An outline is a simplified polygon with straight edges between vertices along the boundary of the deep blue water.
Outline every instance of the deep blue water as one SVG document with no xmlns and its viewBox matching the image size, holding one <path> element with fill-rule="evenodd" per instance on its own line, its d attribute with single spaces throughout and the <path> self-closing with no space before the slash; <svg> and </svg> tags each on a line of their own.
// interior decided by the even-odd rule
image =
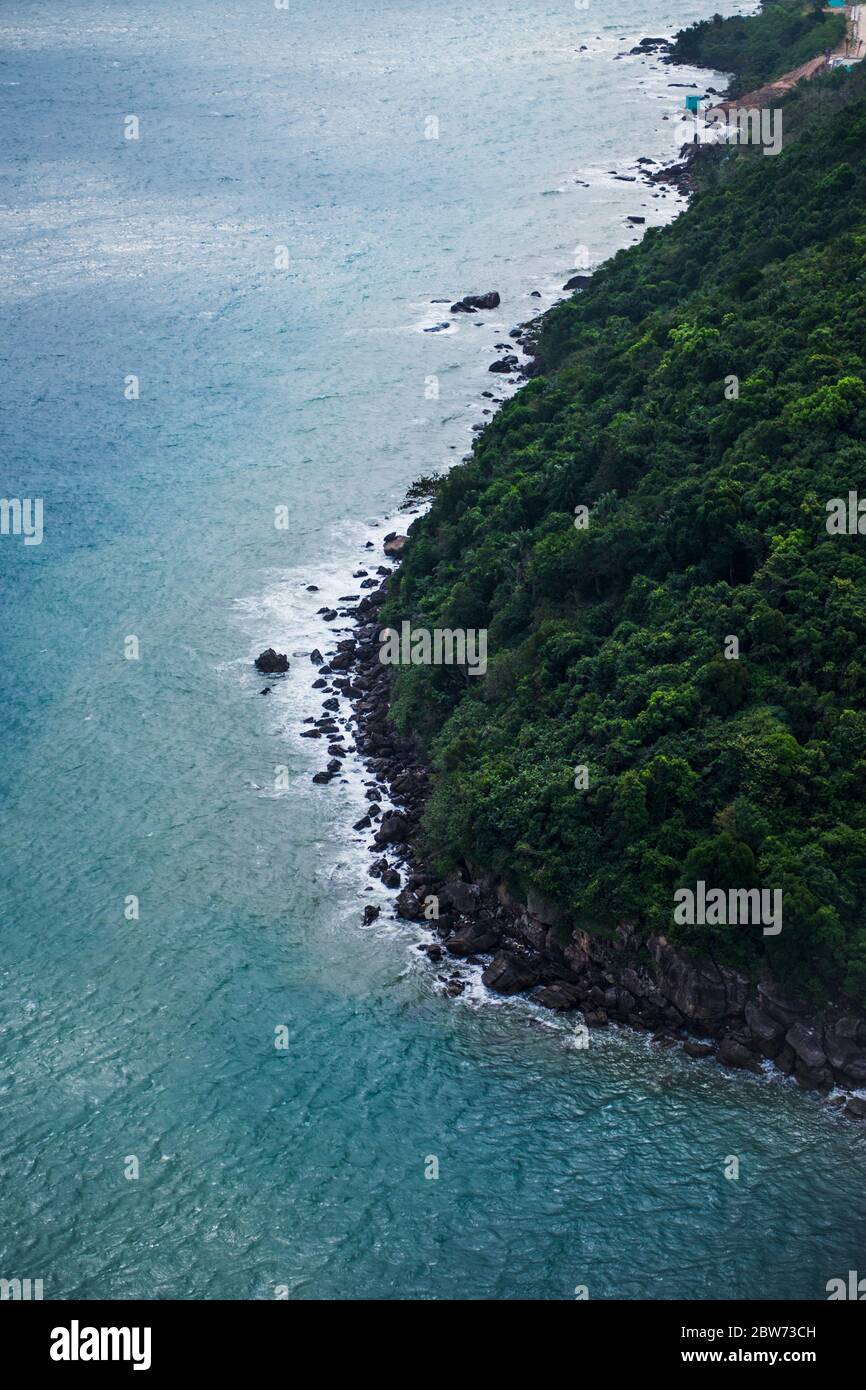
<svg viewBox="0 0 866 1390">
<path fill-rule="evenodd" d="M 46 1297 L 270 1297 L 285 1284 L 293 1297 L 568 1297 L 583 1283 L 594 1297 L 823 1297 L 826 1281 L 862 1264 L 866 1219 L 862 1133 L 786 1083 L 732 1076 L 613 1031 L 576 1051 L 570 1022 L 471 988 L 453 1003 L 387 911 L 372 929 L 360 926 L 363 903 L 388 897 L 367 878 L 367 849 L 350 828 L 364 797 L 360 770 L 324 789 L 309 783 L 322 758 L 298 737 L 299 719 L 317 711 L 306 652 L 329 639 L 316 608 L 347 591 L 368 537 L 379 542 L 413 477 L 452 466 L 480 420 L 494 347 L 512 325 L 553 300 L 583 245 L 593 264 L 638 236 L 626 214 L 666 221 L 677 202 L 610 175 L 669 153 L 686 74 L 616 53 L 715 10 L 712 0 L 633 1 L 581 11 L 561 0 L 492 7 L 473 0 L 295 0 L 282 12 L 265 0 L 5 3 L 0 18 L 2 397 L 2 495 L 44 499 L 44 543 L 0 536 L 3 884 L 0 893 L 0 1277 L 43 1278 Z M 459 294 L 490 288 L 502 293 L 502 308 L 441 335 L 424 333 Z M 267 644 L 294 655 L 291 676 L 264 700 L 250 658 Z M 723 1178 L 726 1155 L 741 1157 L 740 1181 Z M 140 377 L 140 399 L 123 398 L 128 375 Z M 124 139 L 126 116 L 139 116 L 139 140 Z M 140 898 L 139 920 L 124 917 L 127 895 Z M 439 1180 L 424 1179 L 427 1156 L 439 1157 Z M 139 638 L 139 660 L 124 659 L 126 637 Z M 274 528 L 276 506 L 288 508 L 289 530 Z"/>
</svg>

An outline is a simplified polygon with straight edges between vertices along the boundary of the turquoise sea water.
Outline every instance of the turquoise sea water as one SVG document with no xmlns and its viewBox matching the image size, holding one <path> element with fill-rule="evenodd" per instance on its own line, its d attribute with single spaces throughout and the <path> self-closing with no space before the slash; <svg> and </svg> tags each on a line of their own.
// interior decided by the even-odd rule
<svg viewBox="0 0 866 1390">
<path fill-rule="evenodd" d="M 43 1278 L 46 1297 L 271 1298 L 281 1285 L 295 1298 L 569 1298 L 580 1284 L 594 1297 L 824 1297 L 825 1284 L 865 1258 L 864 1133 L 787 1084 L 728 1075 L 612 1031 L 575 1050 L 572 1024 L 519 1002 L 490 1000 L 476 982 L 454 1003 L 387 912 L 371 929 L 360 926 L 363 903 L 387 898 L 367 877 L 368 852 L 351 827 L 364 800 L 360 770 L 324 789 L 309 783 L 322 755 L 297 737 L 299 719 L 319 712 L 306 653 L 329 638 L 316 609 L 347 592 L 369 537 L 379 542 L 412 479 L 457 461 L 482 417 L 495 342 L 557 292 L 583 246 L 593 264 L 638 236 L 626 214 L 663 222 L 676 204 L 610 174 L 671 153 L 670 126 L 693 74 L 616 53 L 715 10 L 713 2 L 627 0 L 616 9 L 548 0 L 494 7 L 471 0 L 292 0 L 284 12 L 263 0 L 48 3 L 6 3 L 0 15 L 2 402 L 2 495 L 44 498 L 44 543 L 0 536 L 3 743 L 0 931 L 0 1277 Z M 502 309 L 429 335 L 453 297 L 494 287 Z M 266 644 L 293 653 L 291 675 L 265 700 L 250 658 Z M 724 1179 L 726 1156 L 740 1156 L 740 1180 Z M 140 377 L 140 399 L 124 399 L 128 375 Z M 126 116 L 139 117 L 139 140 L 124 139 Z M 289 530 L 274 528 L 274 507 L 287 507 Z M 129 894 L 140 898 L 138 921 L 123 915 Z M 123 658 L 128 636 L 139 638 L 139 660 Z"/>
</svg>

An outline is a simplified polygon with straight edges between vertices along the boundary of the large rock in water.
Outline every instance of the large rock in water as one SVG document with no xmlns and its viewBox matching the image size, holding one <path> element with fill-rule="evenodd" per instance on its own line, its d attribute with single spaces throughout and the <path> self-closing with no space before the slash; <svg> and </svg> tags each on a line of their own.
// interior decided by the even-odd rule
<svg viewBox="0 0 866 1390">
<path fill-rule="evenodd" d="M 395 533 L 391 533 L 385 537 L 383 546 L 384 554 L 390 558 L 397 559 L 400 558 L 407 540 L 406 536 Z"/>
<path fill-rule="evenodd" d="M 478 954 L 485 954 L 495 950 L 499 943 L 501 933 L 497 923 L 492 919 L 467 923 L 459 928 L 446 942 L 446 949 L 452 956 L 463 957 Z"/>
<path fill-rule="evenodd" d="M 289 662 L 286 655 L 278 653 L 272 648 L 268 648 L 255 659 L 255 668 L 263 673 L 270 674 L 283 673 L 289 671 Z"/>
<path fill-rule="evenodd" d="M 450 312 L 473 312 L 477 310 L 492 310 L 500 305 L 500 294 L 494 291 L 479 295 L 467 295 L 451 306 Z"/>
<path fill-rule="evenodd" d="M 410 827 L 408 819 L 396 812 L 386 814 L 382 821 L 380 828 L 374 837 L 374 842 L 378 848 L 393 843 L 402 843 L 407 839 Z"/>
</svg>

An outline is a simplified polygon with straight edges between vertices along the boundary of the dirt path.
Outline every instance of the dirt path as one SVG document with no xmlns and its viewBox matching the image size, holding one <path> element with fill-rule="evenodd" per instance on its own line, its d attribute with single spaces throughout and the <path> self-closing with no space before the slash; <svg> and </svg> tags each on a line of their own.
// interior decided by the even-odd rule
<svg viewBox="0 0 866 1390">
<path fill-rule="evenodd" d="M 810 80 L 820 73 L 827 71 L 833 66 L 835 60 L 866 57 L 866 20 L 864 16 L 865 5 L 847 6 L 847 39 L 829 55 L 822 54 L 799 66 L 770 83 L 734 99 L 720 103 L 715 109 L 726 111 L 738 108 L 756 108 L 769 106 L 780 99 L 802 80 Z M 836 9 L 827 13 L 839 13 Z"/>
</svg>

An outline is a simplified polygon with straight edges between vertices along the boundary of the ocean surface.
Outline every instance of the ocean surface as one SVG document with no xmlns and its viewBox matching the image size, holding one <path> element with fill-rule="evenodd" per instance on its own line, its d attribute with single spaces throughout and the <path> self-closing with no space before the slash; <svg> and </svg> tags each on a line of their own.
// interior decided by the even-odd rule
<svg viewBox="0 0 866 1390">
<path fill-rule="evenodd" d="M 364 773 L 349 761 L 344 781 L 313 787 L 322 747 L 298 738 L 301 719 L 320 712 L 307 653 L 330 639 L 317 608 L 354 588 L 351 571 L 379 552 L 412 479 L 453 466 L 502 387 L 486 370 L 511 326 L 554 301 L 568 273 L 636 240 L 629 213 L 665 222 L 678 200 L 612 176 L 672 154 L 684 83 L 724 80 L 617 53 L 715 11 L 719 0 L 625 0 L 614 8 L 549 0 L 493 6 L 474 0 L 237 0 L 53 0 L 6 3 L 0 12 L 0 307 L 0 495 L 44 500 L 44 540 L 1 535 L 2 883 L 0 890 L 0 1278 L 43 1278 L 45 1298 L 570 1298 L 584 1285 L 592 1298 L 824 1298 L 826 1281 L 862 1264 L 866 1242 L 865 1133 L 784 1081 L 726 1074 L 612 1029 L 575 1048 L 574 1020 L 487 996 L 476 975 L 455 1002 L 387 908 L 371 928 L 361 925 L 363 905 L 390 898 L 367 874 L 369 851 L 351 826 L 363 807 Z M 455 297 L 493 288 L 502 307 L 430 334 Z M 292 672 L 264 699 L 251 658 L 269 644 L 291 655 Z"/>
</svg>

